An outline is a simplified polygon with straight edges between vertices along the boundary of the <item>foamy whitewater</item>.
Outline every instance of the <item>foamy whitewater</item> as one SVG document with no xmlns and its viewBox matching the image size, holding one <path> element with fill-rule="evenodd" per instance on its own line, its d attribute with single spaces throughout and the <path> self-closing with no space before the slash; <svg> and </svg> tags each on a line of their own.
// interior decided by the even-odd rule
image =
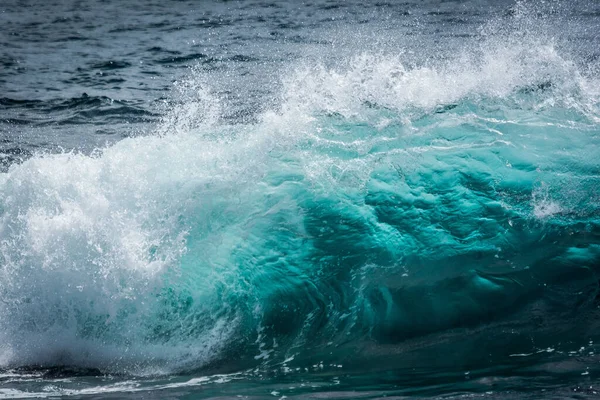
<svg viewBox="0 0 600 400">
<path fill-rule="evenodd" d="M 600 246 L 600 81 L 597 58 L 587 59 L 555 35 L 559 28 L 535 16 L 535 8 L 520 4 L 504 20 L 491 20 L 477 27 L 478 39 L 446 56 L 415 58 L 412 51 L 366 48 L 336 59 L 323 54 L 285 62 L 272 79 L 278 83 L 271 97 L 248 118 L 232 119 L 229 115 L 235 102 L 207 67 L 186 69 L 170 91 L 173 101 L 142 132 L 93 149 L 37 149 L 0 172 L 0 398 L 106 395 L 201 397 L 249 395 L 259 398 L 320 396 L 374 398 L 393 395 L 522 397 L 539 396 L 546 390 L 561 398 L 574 394 L 594 397 L 598 373 Z"/>
</svg>

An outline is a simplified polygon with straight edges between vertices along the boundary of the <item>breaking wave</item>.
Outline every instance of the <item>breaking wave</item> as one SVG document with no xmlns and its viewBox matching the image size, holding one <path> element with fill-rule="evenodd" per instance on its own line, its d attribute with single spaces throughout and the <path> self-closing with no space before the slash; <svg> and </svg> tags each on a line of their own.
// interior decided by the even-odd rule
<svg viewBox="0 0 600 400">
<path fill-rule="evenodd" d="M 179 83 L 187 99 L 167 113 L 152 135 L 125 139 L 87 155 L 76 153 L 35 155 L 0 175 L 0 368 L 72 366 L 126 374 L 167 374 L 199 369 L 232 372 L 258 367 L 279 369 L 341 367 L 356 371 L 431 362 L 422 349 L 448 352 L 435 362 L 485 364 L 482 355 L 508 360 L 511 355 L 535 354 L 550 345 L 578 346 L 577 337 L 596 338 L 596 322 L 553 330 L 562 321 L 585 320 L 598 306 L 600 259 L 600 84 L 592 67 L 576 63 L 554 42 L 516 33 L 511 36 L 492 37 L 450 59 L 416 63 L 399 55 L 363 53 L 331 65 L 319 62 L 294 64 L 283 74 L 280 100 L 253 123 L 227 124 L 222 117 L 224 106 L 202 73 L 191 74 L 188 81 Z M 479 350 L 470 353 L 463 336 L 468 333 Z M 494 341 L 482 340 L 493 331 Z"/>
</svg>

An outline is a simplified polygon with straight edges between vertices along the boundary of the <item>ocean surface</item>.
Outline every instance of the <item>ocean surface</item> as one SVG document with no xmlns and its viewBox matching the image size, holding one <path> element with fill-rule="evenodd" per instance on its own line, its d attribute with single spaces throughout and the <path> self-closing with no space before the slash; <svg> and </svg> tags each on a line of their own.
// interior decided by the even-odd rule
<svg viewBox="0 0 600 400">
<path fill-rule="evenodd" d="M 580 399 L 600 397 L 600 4 L 596 1 L 317 1 L 1 0 L 0 5 L 0 398 L 157 399 L 366 399 L 418 397 L 453 399 Z"/>
</svg>

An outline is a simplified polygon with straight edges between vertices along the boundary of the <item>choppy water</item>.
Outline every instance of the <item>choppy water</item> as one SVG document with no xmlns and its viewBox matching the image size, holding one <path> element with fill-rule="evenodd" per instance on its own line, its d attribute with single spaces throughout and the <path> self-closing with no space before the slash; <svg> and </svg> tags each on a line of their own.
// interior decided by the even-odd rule
<svg viewBox="0 0 600 400">
<path fill-rule="evenodd" d="M 110 398 L 372 398 L 413 395 L 452 398 L 596 398 L 599 375 L 600 309 L 600 6 L 594 2 L 304 2 L 7 1 L 0 8 L 0 398 L 43 397 Z"/>
</svg>

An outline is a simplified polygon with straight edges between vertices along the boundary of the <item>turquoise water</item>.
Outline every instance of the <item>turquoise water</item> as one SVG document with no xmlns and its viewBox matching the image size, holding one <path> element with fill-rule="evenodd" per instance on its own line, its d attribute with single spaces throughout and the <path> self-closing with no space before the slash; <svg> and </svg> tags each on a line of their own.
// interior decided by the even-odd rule
<svg viewBox="0 0 600 400">
<path fill-rule="evenodd" d="M 583 62 L 551 34 L 537 29 L 535 17 L 517 7 L 509 28 L 490 22 L 480 28 L 478 41 L 446 57 L 416 60 L 400 51 L 393 53 L 367 49 L 332 62 L 328 57 L 290 63 L 279 73 L 277 94 L 246 121 L 225 119 L 232 106 L 205 69 L 191 68 L 175 85 L 172 96 L 176 99 L 145 132 L 91 150 L 34 151 L 0 176 L 0 397 L 104 396 L 207 397 L 215 396 L 373 398 L 396 395 L 459 396 L 467 394 L 507 398 L 596 394 L 600 255 L 600 88 L 596 61 Z"/>
</svg>

